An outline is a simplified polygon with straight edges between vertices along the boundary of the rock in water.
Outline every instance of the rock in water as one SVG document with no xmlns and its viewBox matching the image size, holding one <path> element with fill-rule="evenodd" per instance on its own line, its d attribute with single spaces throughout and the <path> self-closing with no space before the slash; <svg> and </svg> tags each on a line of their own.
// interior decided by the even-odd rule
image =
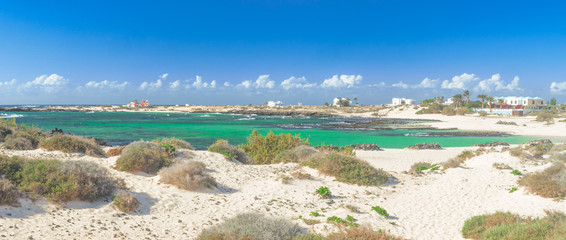
<svg viewBox="0 0 566 240">
<path fill-rule="evenodd" d="M 424 143 L 422 144 L 417 144 L 408 146 L 407 149 L 420 150 L 439 150 L 443 148 L 438 144 L 440 143 Z"/>
</svg>

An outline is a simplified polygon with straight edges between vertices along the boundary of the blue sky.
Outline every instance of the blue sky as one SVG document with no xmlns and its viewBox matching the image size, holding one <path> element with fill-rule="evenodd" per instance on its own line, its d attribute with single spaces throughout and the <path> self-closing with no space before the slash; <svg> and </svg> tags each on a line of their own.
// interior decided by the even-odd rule
<svg viewBox="0 0 566 240">
<path fill-rule="evenodd" d="M 391 97 L 411 97 L 419 100 L 436 96 L 451 96 L 468 88 L 474 95 L 484 93 L 494 96 L 521 95 L 525 96 L 556 97 L 561 103 L 566 101 L 566 19 L 563 15 L 566 5 L 557 1 L 536 4 L 529 1 L 194 1 L 9 1 L 0 6 L 0 95 L 0 104 L 93 104 L 122 103 L 135 99 L 150 99 L 152 104 L 260 104 L 268 100 L 281 100 L 285 103 L 323 104 L 335 96 L 357 97 L 362 104 L 390 103 Z"/>
</svg>

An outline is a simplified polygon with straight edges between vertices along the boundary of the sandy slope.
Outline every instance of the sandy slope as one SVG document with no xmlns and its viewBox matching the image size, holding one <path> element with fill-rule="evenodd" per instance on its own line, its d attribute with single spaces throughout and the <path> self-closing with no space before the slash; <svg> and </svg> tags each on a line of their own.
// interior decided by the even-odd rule
<svg viewBox="0 0 566 240">
<path fill-rule="evenodd" d="M 110 170 L 113 174 L 125 180 L 130 189 L 142 203 L 141 209 L 130 215 L 122 214 L 114 208 L 109 199 L 93 203 L 75 202 L 60 206 L 40 200 L 35 202 L 23 199 L 21 208 L 0 206 L 0 239 L 22 239 L 30 237 L 37 239 L 108 239 L 112 238 L 133 239 L 183 239 L 196 237 L 202 229 L 242 212 L 252 211 L 290 219 L 313 231 L 320 232 L 332 231 L 336 227 L 325 223 L 325 218 L 333 215 L 345 218 L 348 214 L 355 217 L 360 224 L 369 224 L 375 229 L 386 229 L 395 234 L 414 239 L 461 239 L 459 231 L 465 219 L 474 215 L 502 210 L 528 215 L 541 215 L 544 209 L 566 209 L 566 203 L 525 194 L 523 189 L 510 194 L 508 190 L 515 185 L 518 177 L 510 174 L 508 170 L 497 170 L 492 167 L 493 162 L 504 162 L 524 172 L 542 170 L 545 166 L 522 165 L 507 153 L 492 153 L 469 160 L 464 168 L 449 169 L 444 173 L 435 173 L 417 177 L 401 173 L 418 161 L 441 162 L 458 154 L 464 148 L 451 148 L 443 150 L 421 151 L 394 149 L 376 152 L 358 152 L 358 156 L 374 166 L 390 172 L 398 180 L 382 187 L 363 187 L 344 184 L 318 174 L 316 170 L 302 168 L 314 176 L 312 180 L 294 180 L 289 184 L 283 184 L 280 177 L 298 169 L 297 164 L 282 164 L 263 166 L 242 165 L 225 160 L 221 155 L 204 151 L 185 151 L 186 161 L 201 161 L 222 186 L 218 189 L 195 192 L 180 190 L 175 187 L 159 183 L 159 176 L 138 175 Z M 0 150 L 0 154 L 63 159 L 93 161 L 107 167 L 112 166 L 118 157 L 99 158 L 39 150 L 29 151 L 14 151 Z M 328 186 L 336 197 L 329 200 L 321 199 L 312 192 L 320 186 Z M 392 217 L 387 219 L 369 210 L 377 204 L 388 210 Z M 322 223 L 308 227 L 298 216 L 311 219 L 319 219 Z M 308 216 L 311 211 L 318 211 L 326 216 L 317 218 Z M 350 212 L 344 205 L 352 205 L 359 208 L 359 213 Z"/>
</svg>

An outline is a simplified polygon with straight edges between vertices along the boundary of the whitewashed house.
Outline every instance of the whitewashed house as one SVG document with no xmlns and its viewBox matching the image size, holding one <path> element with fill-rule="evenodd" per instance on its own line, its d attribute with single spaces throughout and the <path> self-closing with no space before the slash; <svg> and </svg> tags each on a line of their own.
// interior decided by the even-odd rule
<svg viewBox="0 0 566 240">
<path fill-rule="evenodd" d="M 392 98 L 392 106 L 405 105 L 412 105 L 416 104 L 416 100 L 415 99 L 401 98 Z"/>
<path fill-rule="evenodd" d="M 267 104 L 268 107 L 278 107 L 283 106 L 283 102 L 281 101 L 268 101 Z"/>
<path fill-rule="evenodd" d="M 521 106 L 526 108 L 537 109 L 541 108 L 546 106 L 545 101 L 545 100 L 539 97 L 520 97 L 510 96 L 508 97 L 495 97 L 496 100 L 500 99 L 504 99 L 504 104 L 509 105 L 513 107 Z"/>
</svg>

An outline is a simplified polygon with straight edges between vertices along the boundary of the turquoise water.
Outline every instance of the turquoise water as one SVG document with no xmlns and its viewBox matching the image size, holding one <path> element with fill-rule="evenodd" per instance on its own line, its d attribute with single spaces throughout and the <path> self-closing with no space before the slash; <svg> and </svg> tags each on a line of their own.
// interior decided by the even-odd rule
<svg viewBox="0 0 566 240">
<path fill-rule="evenodd" d="M 122 113 L 100 112 L 93 113 L 77 112 L 5 112 L 0 113 L 0 117 L 16 117 L 17 122 L 36 126 L 47 130 L 55 128 L 63 129 L 67 133 L 103 139 L 111 145 L 121 145 L 141 139 L 148 140 L 164 137 L 176 137 L 188 141 L 198 149 L 204 149 L 218 139 L 227 139 L 230 143 L 235 145 L 244 143 L 251 132 L 255 129 L 264 134 L 269 132 L 299 134 L 315 145 L 326 144 L 341 146 L 360 143 L 375 143 L 384 148 L 404 148 L 412 144 L 428 142 L 437 142 L 444 147 L 454 147 L 469 146 L 473 144 L 497 141 L 504 141 L 514 144 L 520 144 L 541 137 L 523 136 L 479 137 L 432 137 L 425 134 L 431 130 L 350 130 L 325 128 L 324 124 L 334 123 L 339 124 L 352 119 L 344 118 L 319 118 L 245 115 L 181 113 Z M 554 138 L 555 141 L 564 139 Z"/>
</svg>

